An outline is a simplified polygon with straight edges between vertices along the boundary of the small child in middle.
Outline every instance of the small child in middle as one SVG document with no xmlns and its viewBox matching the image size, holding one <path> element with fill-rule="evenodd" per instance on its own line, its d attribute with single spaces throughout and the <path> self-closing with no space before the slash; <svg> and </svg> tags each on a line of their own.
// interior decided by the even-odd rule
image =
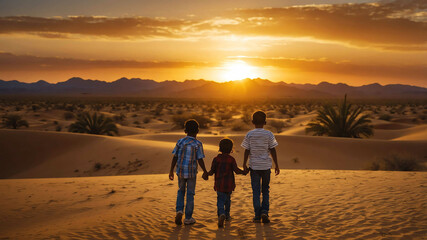
<svg viewBox="0 0 427 240">
<path fill-rule="evenodd" d="M 231 193 L 235 188 L 235 182 L 234 173 L 239 174 L 246 175 L 249 171 L 244 171 L 238 168 L 236 161 L 230 154 L 233 148 L 233 142 L 230 138 L 225 138 L 220 141 L 219 146 L 219 150 L 221 153 L 216 157 L 212 160 L 211 170 L 204 174 L 211 175 L 215 174 L 215 181 L 214 190 L 217 191 L 217 203 L 218 223 L 218 227 L 224 227 L 224 220 L 230 220 Z"/>
</svg>

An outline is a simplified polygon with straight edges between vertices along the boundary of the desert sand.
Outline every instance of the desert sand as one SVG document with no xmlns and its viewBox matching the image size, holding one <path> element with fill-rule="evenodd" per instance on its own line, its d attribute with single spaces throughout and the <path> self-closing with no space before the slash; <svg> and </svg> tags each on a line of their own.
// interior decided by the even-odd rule
<svg viewBox="0 0 427 240">
<path fill-rule="evenodd" d="M 27 179 L 10 179 L 0 181 L 1 196 L 0 201 L 2 208 L 0 216 L 0 238 L 5 239 L 350 239 L 424 239 L 427 235 L 427 221 L 425 195 L 427 184 L 427 172 L 394 172 L 311 170 L 282 170 L 280 176 L 272 177 L 271 188 L 271 224 L 251 223 L 252 209 L 250 181 L 249 176 L 237 176 L 236 181 L 237 187 L 232 196 L 231 214 L 233 218 L 223 229 L 218 229 L 216 213 L 216 194 L 213 189 L 213 179 L 204 182 L 199 176 L 196 189 L 194 218 L 198 221 L 192 226 L 176 226 L 174 222 L 174 213 L 177 185 L 177 180 L 169 181 L 167 174 L 99 177 Z"/>
<path fill-rule="evenodd" d="M 26 111 L 24 115 L 31 127 L 15 130 L 0 129 L 0 239 L 423 239 L 427 238 L 426 196 L 427 172 L 365 171 L 373 161 L 394 155 L 421 160 L 425 165 L 427 158 L 427 125 L 424 120 L 413 121 L 415 114 L 411 113 L 405 115 L 393 114 L 394 120 L 388 121 L 379 119 L 384 110 L 380 111 L 373 120 L 375 135 L 369 139 L 356 139 L 310 136 L 305 131 L 306 124 L 316 115 L 311 111 L 291 118 L 274 111 L 268 113 L 277 117 L 270 120 L 286 122 L 284 128 L 275 132 L 279 146 L 277 150 L 281 174 L 271 178 L 271 224 L 252 224 L 252 202 L 249 176 L 236 176 L 237 189 L 232 196 L 232 221 L 226 224 L 225 229 L 218 229 L 216 213 L 216 194 L 213 189 L 213 179 L 204 182 L 199 175 L 196 190 L 195 216 L 197 223 L 192 226 L 175 226 L 174 221 L 177 180 L 169 181 L 167 175 L 176 141 L 184 136 L 184 132 L 175 126 L 170 115 L 155 116 L 149 109 L 137 114 L 126 112 L 126 122 L 118 122 L 119 136 L 102 136 L 66 132 L 66 127 L 75 120 L 63 120 L 64 111 L 48 109 L 36 112 Z M 240 144 L 250 125 L 244 124 L 233 130 L 233 124 L 242 122 L 241 115 L 236 115 L 221 124 L 216 118 L 208 129 L 202 129 L 198 137 L 204 144 L 207 169 L 218 152 L 218 141 L 224 137 L 231 137 L 235 143 L 233 155 L 242 167 L 243 151 Z M 118 116 L 120 110 L 102 112 L 109 116 Z M 149 123 L 143 123 L 145 116 L 151 116 Z M 268 129 L 274 131 L 274 126 L 268 125 Z"/>
<path fill-rule="evenodd" d="M 8 161 L 0 161 L 0 178 L 7 178 L 74 177 L 91 176 L 106 176 L 136 174 L 155 174 L 168 173 L 172 156 L 171 152 L 177 140 L 185 135 L 181 133 L 155 134 L 140 134 L 116 137 L 72 133 L 22 130 L 10 130 L 0 129 L 0 139 L 2 156 Z M 277 135 L 279 167 L 286 169 L 317 169 L 358 170 L 365 169 L 372 161 L 395 154 L 423 159 L 427 156 L 427 140 L 400 140 L 356 139 L 291 135 Z M 212 160 L 218 153 L 217 143 L 225 136 L 201 134 L 197 137 L 204 143 L 206 165 L 209 167 Z M 227 136 L 235 141 L 235 153 L 237 162 L 241 166 L 243 159 L 243 149 L 239 146 L 245 134 L 231 134 Z M 95 169 L 97 163 L 101 164 Z"/>
</svg>

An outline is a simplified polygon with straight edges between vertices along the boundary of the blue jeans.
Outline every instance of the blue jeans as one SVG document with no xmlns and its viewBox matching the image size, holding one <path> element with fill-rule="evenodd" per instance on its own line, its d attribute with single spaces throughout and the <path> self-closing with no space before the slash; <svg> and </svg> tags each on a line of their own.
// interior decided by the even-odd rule
<svg viewBox="0 0 427 240">
<path fill-rule="evenodd" d="M 223 214 L 227 217 L 231 216 L 230 215 L 231 199 L 231 192 L 219 192 L 218 190 L 217 195 L 217 210 L 218 216 L 222 215 Z"/>
<path fill-rule="evenodd" d="M 264 213 L 268 215 L 269 207 L 269 190 L 270 176 L 271 172 L 270 169 L 266 170 L 254 170 L 250 169 L 251 182 L 253 193 L 253 203 L 255 215 L 256 218 L 262 216 L 260 215 Z M 262 191 L 262 203 L 260 203 L 260 197 Z"/>
<path fill-rule="evenodd" d="M 187 196 L 185 209 L 185 218 L 188 219 L 192 218 L 192 216 L 194 208 L 194 198 L 195 192 L 196 178 L 190 178 L 186 179 L 178 177 L 178 183 L 179 189 L 177 193 L 176 210 L 176 212 L 184 210 L 184 202 L 185 192 L 187 192 Z"/>
</svg>

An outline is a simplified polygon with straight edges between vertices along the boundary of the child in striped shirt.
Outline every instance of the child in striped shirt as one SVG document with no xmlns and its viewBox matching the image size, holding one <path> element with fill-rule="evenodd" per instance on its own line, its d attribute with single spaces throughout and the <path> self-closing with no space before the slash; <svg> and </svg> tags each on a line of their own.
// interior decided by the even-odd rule
<svg viewBox="0 0 427 240">
<path fill-rule="evenodd" d="M 261 111 L 256 111 L 252 117 L 252 122 L 256 128 L 247 133 L 241 145 L 245 149 L 243 166 L 244 170 L 248 170 L 247 163 L 249 157 L 249 167 L 251 179 L 251 183 L 253 192 L 253 203 L 255 216 L 253 219 L 254 222 L 259 222 L 268 223 L 270 222 L 268 214 L 269 210 L 269 187 L 272 164 L 272 158 L 275 164 L 275 173 L 277 176 L 280 172 L 277 160 L 277 156 L 275 148 L 278 144 L 272 132 L 263 128 L 266 124 L 266 114 Z M 262 204 L 260 197 L 262 192 Z"/>
</svg>

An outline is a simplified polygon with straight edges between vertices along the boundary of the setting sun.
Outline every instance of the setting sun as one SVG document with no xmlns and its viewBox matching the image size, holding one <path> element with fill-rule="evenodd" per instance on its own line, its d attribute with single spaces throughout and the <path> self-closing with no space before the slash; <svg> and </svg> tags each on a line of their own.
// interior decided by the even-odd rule
<svg viewBox="0 0 427 240">
<path fill-rule="evenodd" d="M 223 67 L 222 69 L 223 71 L 221 75 L 221 79 L 224 81 L 228 81 L 241 80 L 247 78 L 256 78 L 261 77 L 259 73 L 258 72 L 256 67 L 252 66 L 241 60 L 233 60 L 235 61 L 226 62 Z"/>
</svg>

